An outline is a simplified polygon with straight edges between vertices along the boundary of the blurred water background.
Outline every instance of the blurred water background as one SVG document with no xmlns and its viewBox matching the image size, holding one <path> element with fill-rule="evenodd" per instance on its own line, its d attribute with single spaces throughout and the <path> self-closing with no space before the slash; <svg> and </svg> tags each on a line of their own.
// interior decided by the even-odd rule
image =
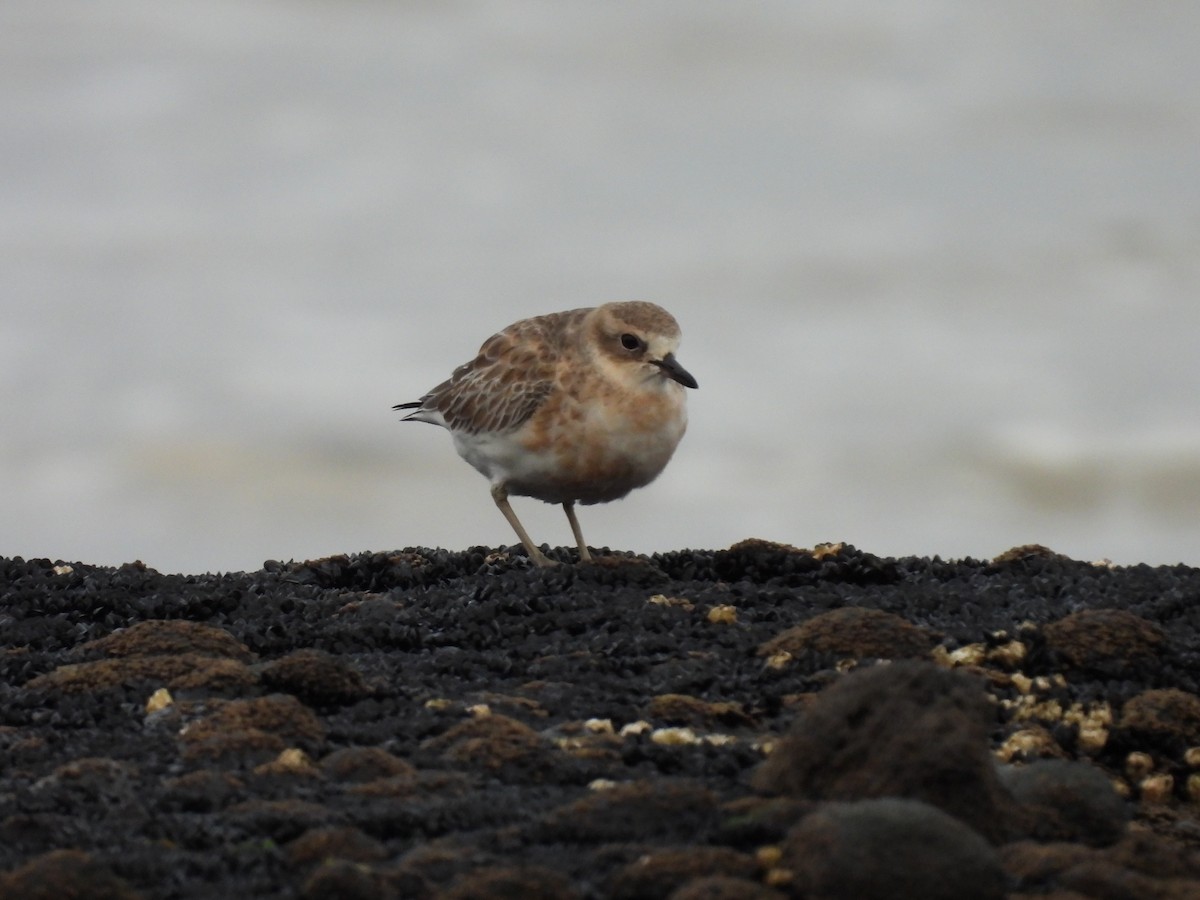
<svg viewBox="0 0 1200 900">
<path fill-rule="evenodd" d="M 987 556 L 1029 541 L 1087 560 L 1200 564 L 1200 5 L 1114 2 L 664 2 L 386 2 L 382 0 L 6 0 L 0 7 L 0 553 L 114 564 L 138 558 L 163 571 L 252 570 L 265 560 L 428 545 L 514 544 L 479 475 L 458 459 L 441 429 L 399 422 L 390 407 L 432 388 L 497 329 L 524 316 L 618 299 L 651 299 L 673 311 L 685 330 L 680 359 L 698 378 L 688 435 L 662 478 L 620 503 L 580 510 L 591 544 L 640 551 L 723 547 L 749 535 L 799 544 L 842 539 L 881 555 Z M 537 541 L 571 544 L 560 510 L 520 498 L 514 505 Z"/>
</svg>

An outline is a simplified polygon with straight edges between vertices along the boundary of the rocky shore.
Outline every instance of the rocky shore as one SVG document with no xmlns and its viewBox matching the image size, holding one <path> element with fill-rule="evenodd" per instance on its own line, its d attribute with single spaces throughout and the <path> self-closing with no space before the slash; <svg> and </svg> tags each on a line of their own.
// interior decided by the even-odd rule
<svg viewBox="0 0 1200 900">
<path fill-rule="evenodd" d="M 842 544 L 808 550 L 749 540 L 726 550 L 604 556 L 595 563 L 534 570 L 522 555 L 480 547 L 461 552 L 419 549 L 266 565 L 254 573 L 165 576 L 138 563 L 113 568 L 42 559 L 0 559 L 0 898 L 78 898 L 706 898 L 1184 899 L 1200 897 L 1200 569 L 1082 563 L 1031 545 L 989 561 L 879 558 Z"/>
</svg>

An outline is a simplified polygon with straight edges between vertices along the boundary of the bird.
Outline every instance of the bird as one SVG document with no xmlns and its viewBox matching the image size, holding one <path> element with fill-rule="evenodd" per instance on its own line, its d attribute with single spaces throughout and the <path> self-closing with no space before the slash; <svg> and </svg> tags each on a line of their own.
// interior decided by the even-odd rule
<svg viewBox="0 0 1200 900">
<path fill-rule="evenodd" d="M 392 408 L 408 411 L 401 421 L 427 422 L 447 428 L 459 455 L 490 481 L 493 500 L 536 566 L 556 566 L 534 543 L 510 505 L 509 496 L 524 496 L 563 506 L 582 562 L 592 561 L 574 507 L 614 501 L 653 481 L 669 462 L 687 427 L 686 389 L 697 389 L 698 382 L 675 358 L 682 334 L 676 319 L 662 307 L 647 301 L 623 301 L 541 315 L 518 321 L 485 340 L 474 359 L 456 368 L 448 379 L 417 399 Z"/>
</svg>

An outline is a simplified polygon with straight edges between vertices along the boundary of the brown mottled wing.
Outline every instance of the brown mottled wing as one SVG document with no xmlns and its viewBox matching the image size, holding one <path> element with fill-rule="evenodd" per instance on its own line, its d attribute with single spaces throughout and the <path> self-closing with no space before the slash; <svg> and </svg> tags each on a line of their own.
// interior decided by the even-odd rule
<svg viewBox="0 0 1200 900">
<path fill-rule="evenodd" d="M 423 398 L 422 407 L 439 411 L 450 429 L 468 434 L 512 431 L 526 422 L 557 387 L 557 363 L 563 348 L 564 338 L 587 310 L 574 310 L 524 320 L 506 328 L 485 342 L 474 360 L 457 368 L 450 378 Z"/>
</svg>

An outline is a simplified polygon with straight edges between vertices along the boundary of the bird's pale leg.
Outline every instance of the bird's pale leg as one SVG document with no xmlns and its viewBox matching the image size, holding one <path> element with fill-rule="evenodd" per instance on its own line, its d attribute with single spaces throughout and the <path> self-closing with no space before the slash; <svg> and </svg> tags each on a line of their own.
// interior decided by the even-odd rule
<svg viewBox="0 0 1200 900">
<path fill-rule="evenodd" d="M 587 562 L 591 561 L 591 557 L 582 534 L 581 528 L 575 514 L 573 502 L 569 501 L 562 504 L 562 505 L 568 519 L 579 550 L 581 562 Z"/>
<path fill-rule="evenodd" d="M 533 542 L 515 514 L 508 500 L 508 493 L 502 484 L 493 484 L 491 490 L 492 496 L 497 506 L 517 535 L 532 560 L 539 566 L 546 567 L 558 564 L 547 558 Z"/>
</svg>

